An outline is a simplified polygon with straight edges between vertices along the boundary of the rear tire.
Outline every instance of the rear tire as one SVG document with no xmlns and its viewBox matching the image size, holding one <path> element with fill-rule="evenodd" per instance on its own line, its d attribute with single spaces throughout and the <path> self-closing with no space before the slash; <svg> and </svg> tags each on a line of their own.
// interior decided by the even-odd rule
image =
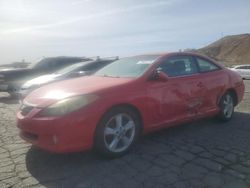
<svg viewBox="0 0 250 188">
<path fill-rule="evenodd" d="M 228 92 L 226 92 L 221 98 L 219 104 L 220 112 L 218 116 L 219 120 L 226 122 L 232 119 L 232 117 L 234 113 L 234 97 L 232 93 Z"/>
<path fill-rule="evenodd" d="M 138 116 L 134 111 L 129 108 L 125 107 L 115 107 L 106 113 L 101 120 L 97 127 L 95 135 L 95 148 L 97 152 L 106 157 L 113 158 L 119 157 L 127 153 L 131 148 L 137 140 L 140 133 L 141 124 L 140 120 Z"/>
</svg>

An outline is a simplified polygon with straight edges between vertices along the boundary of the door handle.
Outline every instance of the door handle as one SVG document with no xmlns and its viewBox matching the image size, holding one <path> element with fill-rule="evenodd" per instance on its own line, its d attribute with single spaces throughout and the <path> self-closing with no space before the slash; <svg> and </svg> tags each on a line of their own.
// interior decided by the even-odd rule
<svg viewBox="0 0 250 188">
<path fill-rule="evenodd" d="M 204 84 L 201 82 L 200 82 L 196 85 L 199 87 L 204 87 Z"/>
</svg>

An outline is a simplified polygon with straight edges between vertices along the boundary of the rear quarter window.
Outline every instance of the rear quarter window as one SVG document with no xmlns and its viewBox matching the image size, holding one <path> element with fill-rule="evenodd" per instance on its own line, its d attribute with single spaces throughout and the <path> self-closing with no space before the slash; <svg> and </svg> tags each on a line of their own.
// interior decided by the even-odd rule
<svg viewBox="0 0 250 188">
<path fill-rule="evenodd" d="M 199 69 L 200 72 L 206 72 L 215 71 L 220 69 L 220 67 L 210 61 L 206 60 L 205 59 L 196 57 L 197 62 Z"/>
</svg>

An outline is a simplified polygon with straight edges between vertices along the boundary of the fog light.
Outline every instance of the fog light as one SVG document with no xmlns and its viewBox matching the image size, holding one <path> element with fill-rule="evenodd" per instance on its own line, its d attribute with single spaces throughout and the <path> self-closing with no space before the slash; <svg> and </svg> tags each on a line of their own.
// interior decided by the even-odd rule
<svg viewBox="0 0 250 188">
<path fill-rule="evenodd" d="M 57 144 L 58 143 L 58 139 L 56 135 L 53 135 L 52 140 L 53 138 L 53 144 Z"/>
</svg>

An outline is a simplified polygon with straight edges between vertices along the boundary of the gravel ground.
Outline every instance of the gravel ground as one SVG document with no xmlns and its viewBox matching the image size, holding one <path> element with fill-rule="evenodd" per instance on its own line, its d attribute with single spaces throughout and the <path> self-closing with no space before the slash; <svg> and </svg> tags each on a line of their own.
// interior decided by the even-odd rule
<svg viewBox="0 0 250 188">
<path fill-rule="evenodd" d="M 15 124 L 15 113 L 18 107 L 17 101 L 11 99 L 4 93 L 0 95 L 0 188 L 11 187 L 54 187 L 58 188 L 77 187 L 109 187 L 127 187 L 125 188 L 139 187 L 196 188 L 246 188 L 250 186 L 250 81 L 245 81 L 247 87 L 244 100 L 236 109 L 235 117 L 229 123 L 220 123 L 212 119 L 204 120 L 175 127 L 145 136 L 128 155 L 118 159 L 110 160 L 104 159 L 90 152 L 84 152 L 68 154 L 53 154 L 42 151 L 35 148 L 21 140 L 18 136 L 18 130 Z"/>
</svg>

